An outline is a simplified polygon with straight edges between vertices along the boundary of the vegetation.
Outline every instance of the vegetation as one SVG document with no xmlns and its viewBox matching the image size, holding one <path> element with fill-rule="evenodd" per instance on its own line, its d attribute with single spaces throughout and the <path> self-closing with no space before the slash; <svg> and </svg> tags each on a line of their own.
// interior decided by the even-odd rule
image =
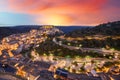
<svg viewBox="0 0 120 80">
<path fill-rule="evenodd" d="M 75 51 L 67 49 L 53 43 L 51 39 L 49 40 L 48 40 L 40 44 L 40 45 L 37 49 L 36 47 L 36 52 L 40 54 L 41 55 L 46 55 L 44 54 L 48 55 L 52 55 L 51 54 L 55 56 L 68 57 L 69 56 L 70 57 L 74 57 L 76 55 L 77 56 L 78 55 L 79 56 L 81 52 L 79 51 Z"/>
<path fill-rule="evenodd" d="M 1 25 L 0 30 L 0 40 L 4 37 L 14 34 L 23 33 L 29 32 L 31 29 L 38 29 L 42 26 L 34 25 L 22 25 L 20 26 L 11 26 L 13 27 L 8 26 L 4 26 L 2 27 Z"/>
<path fill-rule="evenodd" d="M 57 45 L 50 40 L 52 39 L 50 39 L 46 40 L 46 41 L 41 43 L 40 46 L 35 49 L 36 53 L 38 53 L 40 55 L 51 55 L 63 57 L 76 58 L 76 57 L 83 58 L 88 57 L 86 56 L 93 57 L 98 58 L 96 57 L 104 58 L 108 58 L 112 55 L 107 55 L 105 56 L 101 54 L 97 53 L 93 51 L 87 52 L 81 52 L 81 50 L 70 50 L 66 48 L 60 47 L 62 46 Z"/>
<path fill-rule="evenodd" d="M 102 24 L 99 25 L 92 28 L 86 28 L 78 30 L 76 30 L 67 34 L 66 36 L 69 37 L 69 36 L 72 37 L 81 37 L 93 35 L 108 35 L 106 36 L 110 35 L 111 37 L 111 35 L 115 36 L 120 35 L 120 21 L 115 21 L 117 22 L 110 22 Z"/>
<path fill-rule="evenodd" d="M 119 48 L 120 44 L 120 38 L 116 39 L 111 38 L 113 37 L 107 37 L 109 38 L 99 40 L 95 39 L 85 39 L 81 40 L 71 41 L 71 42 L 64 39 L 65 40 L 60 39 L 62 40 L 58 39 L 56 40 L 59 41 L 59 40 L 63 42 L 61 43 L 68 45 L 69 44 L 71 46 L 80 47 L 81 44 L 81 47 L 87 48 L 85 47 L 94 48 L 108 48 L 106 49 L 112 48 L 118 50 L 120 50 L 120 46 Z M 77 43 L 76 44 L 76 42 L 77 42 Z M 88 45 L 88 43 L 89 43 L 89 44 Z"/>
<path fill-rule="evenodd" d="M 72 46 L 80 47 L 79 46 L 81 43 L 82 47 L 97 48 L 102 48 L 111 49 L 111 48 L 113 49 L 120 50 L 120 21 L 115 21 L 117 22 L 110 22 L 102 24 L 99 25 L 92 28 L 83 28 L 85 29 L 76 30 L 65 35 L 65 38 L 69 38 L 70 37 L 75 39 L 73 40 L 70 42 L 69 42 L 66 40 L 62 40 L 63 44 L 69 45 L 68 44 L 68 43 Z M 77 38 L 81 38 L 81 40 L 77 40 Z M 59 39 L 58 40 L 59 42 Z"/>
</svg>

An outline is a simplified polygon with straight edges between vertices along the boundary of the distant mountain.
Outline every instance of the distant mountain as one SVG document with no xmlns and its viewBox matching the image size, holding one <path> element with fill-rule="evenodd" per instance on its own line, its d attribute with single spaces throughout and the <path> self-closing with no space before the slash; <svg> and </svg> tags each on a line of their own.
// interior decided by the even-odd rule
<svg viewBox="0 0 120 80">
<path fill-rule="evenodd" d="M 39 29 L 40 26 L 29 26 L 31 27 L 27 26 L 22 26 L 24 25 L 20 26 L 16 26 L 10 27 L 11 26 L 5 27 L 7 26 L 0 27 L 0 39 L 2 39 L 4 37 L 8 36 L 12 34 L 23 33 L 28 32 L 32 29 Z"/>
<path fill-rule="evenodd" d="M 18 26 L 6 26 L 0 27 L 0 39 L 2 39 L 4 37 L 8 36 L 12 34 L 23 33 L 28 32 L 32 29 L 38 29 L 42 26 L 36 25 L 22 25 Z M 85 26 L 54 26 L 56 27 L 65 33 L 68 33 L 74 30 L 79 29 L 85 28 L 87 26 L 83 27 Z"/>
<path fill-rule="evenodd" d="M 90 27 L 91 26 L 57 26 L 57 28 L 58 28 L 65 33 L 65 34 L 73 31 L 78 29 L 82 29 Z"/>
<path fill-rule="evenodd" d="M 66 36 L 77 37 L 83 36 L 96 35 L 111 35 L 109 36 L 114 35 L 120 35 L 120 21 L 116 21 L 114 22 L 110 22 L 102 24 L 99 25 L 92 28 L 86 28 L 73 31 L 67 34 Z"/>
</svg>

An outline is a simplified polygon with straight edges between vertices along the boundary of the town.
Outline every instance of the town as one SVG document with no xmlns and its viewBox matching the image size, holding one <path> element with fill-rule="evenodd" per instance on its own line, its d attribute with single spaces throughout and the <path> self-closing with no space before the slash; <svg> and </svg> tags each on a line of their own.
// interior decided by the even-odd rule
<svg viewBox="0 0 120 80">
<path fill-rule="evenodd" d="M 39 30 L 31 30 L 31 31 L 27 33 L 15 34 L 9 36 L 2 39 L 0 46 L 0 62 L 1 62 L 3 67 L 7 65 L 8 65 L 16 69 L 17 70 L 15 74 L 21 75 L 22 77 L 29 78 L 32 80 L 36 77 L 39 76 L 36 71 L 40 70 L 35 67 L 38 66 L 41 70 L 41 63 L 42 64 L 44 65 L 46 63 L 43 63 L 34 62 L 29 58 L 27 54 L 24 57 L 21 53 L 21 51 L 28 50 L 32 47 L 34 48 L 39 46 L 39 43 L 44 42 L 48 37 L 48 35 L 52 35 L 51 36 L 55 34 L 56 33 L 63 33 L 59 31 L 60 30 L 56 28 L 52 28 L 52 26 L 46 27 L 48 26 L 43 26 L 42 28 L 41 26 Z M 32 78 L 30 77 L 28 76 L 32 76 Z M 44 66 L 42 66 L 42 67 L 46 67 Z M 29 67 L 31 68 L 28 68 Z"/>
<path fill-rule="evenodd" d="M 120 80 L 120 0 L 0 0 L 0 80 Z"/>
<path fill-rule="evenodd" d="M 0 60 L 1 66 L 0 70 L 5 73 L 12 73 L 17 76 L 18 75 L 25 79 L 30 80 L 54 80 L 59 78 L 63 80 L 90 80 L 88 79 L 95 80 L 119 80 L 120 71 L 119 73 L 120 66 L 119 55 L 119 51 L 111 49 L 112 50 L 91 48 L 86 48 L 82 47 L 82 44 L 76 44 L 79 46 L 72 45 L 71 41 L 73 41 L 71 38 L 65 38 L 62 31 L 55 27 L 50 25 L 45 25 L 47 26 L 40 27 L 40 29 L 38 30 L 32 29 L 30 32 L 18 34 L 14 34 L 4 38 L 1 40 L 0 49 Z M 61 53 L 55 53 L 48 49 L 50 48 L 48 46 L 47 48 L 48 54 L 44 52 L 42 54 L 42 49 L 41 49 L 39 49 L 39 47 L 43 48 L 40 46 L 43 44 L 48 44 L 51 48 L 53 47 L 53 49 L 52 49 L 54 52 L 55 46 L 54 48 L 53 45 L 61 47 L 56 49 L 58 50 L 62 48 L 68 50 L 67 55 L 66 57 L 60 56 L 58 56 Z M 74 51 L 74 55 L 72 55 L 76 57 L 70 57 L 70 51 L 73 53 L 72 51 Z M 5 70 L 5 67 L 8 67 L 12 69 L 13 70 L 9 71 Z M 80 56 L 84 55 L 87 53 L 89 54 L 82 58 Z M 48 41 L 52 42 L 52 45 L 49 44 L 50 43 L 45 43 Z M 39 54 L 36 50 L 38 49 L 40 50 Z M 94 55 L 99 57 L 90 57 Z M 76 51 L 78 52 L 77 56 L 75 52 Z M 95 37 L 91 37 L 91 39 L 93 38 Z M 101 38 L 99 37 L 98 37 L 99 39 Z M 58 55 L 57 56 L 53 56 L 56 55 Z M 80 38 L 83 39 L 85 38 Z"/>
</svg>

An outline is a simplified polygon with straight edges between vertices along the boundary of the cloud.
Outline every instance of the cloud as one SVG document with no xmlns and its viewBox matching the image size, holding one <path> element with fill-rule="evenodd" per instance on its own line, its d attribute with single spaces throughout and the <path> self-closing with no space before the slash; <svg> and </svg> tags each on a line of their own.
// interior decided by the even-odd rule
<svg viewBox="0 0 120 80">
<path fill-rule="evenodd" d="M 70 12 L 74 12 L 73 11 L 81 13 L 82 12 L 87 12 L 97 10 L 108 0 L 51 0 L 53 1 L 49 0 L 28 0 L 30 1 L 26 0 L 8 0 L 9 2 L 10 9 L 13 10 L 11 9 L 18 11 L 19 13 L 19 11 L 23 12 L 36 13 L 47 12 L 45 11 L 50 12 L 50 11 L 53 12 L 51 11 L 58 12 L 68 12 L 66 11 Z"/>
<path fill-rule="evenodd" d="M 92 25 L 100 23 L 111 20 L 118 20 L 118 19 L 120 12 L 119 8 L 120 6 L 120 1 L 118 0 L 7 0 L 7 4 L 8 2 L 9 4 L 7 7 L 6 11 L 18 13 L 22 13 L 26 14 L 35 15 L 37 16 L 36 21 L 36 23 L 50 24 L 67 24 L 65 25 L 74 24 L 72 25 L 77 24 L 77 25 L 84 24 L 88 24 L 88 25 L 92 24 Z M 112 14 L 114 13 L 115 15 Z"/>
</svg>

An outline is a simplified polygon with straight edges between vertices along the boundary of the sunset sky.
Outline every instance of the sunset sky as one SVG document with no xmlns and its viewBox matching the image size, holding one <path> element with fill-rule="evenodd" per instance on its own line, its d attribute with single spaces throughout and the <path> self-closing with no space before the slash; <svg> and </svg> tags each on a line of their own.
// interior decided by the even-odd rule
<svg viewBox="0 0 120 80">
<path fill-rule="evenodd" d="M 93 26 L 102 23 L 110 21 L 115 21 L 120 20 L 120 0 L 0 0 L 0 25 L 80 25 Z"/>
</svg>

